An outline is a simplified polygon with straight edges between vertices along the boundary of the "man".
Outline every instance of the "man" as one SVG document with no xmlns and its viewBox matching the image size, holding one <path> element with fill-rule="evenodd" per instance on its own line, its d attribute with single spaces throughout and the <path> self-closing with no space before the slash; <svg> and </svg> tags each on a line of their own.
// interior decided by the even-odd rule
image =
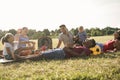
<svg viewBox="0 0 120 80">
<path fill-rule="evenodd" d="M 59 26 L 61 31 L 61 33 L 60 33 L 58 38 L 59 40 L 56 48 L 59 48 L 59 46 L 60 48 L 62 41 L 64 45 L 69 44 L 67 43 L 72 44 L 73 44 L 73 35 L 69 32 L 68 31 L 68 30 L 64 24 Z"/>
</svg>

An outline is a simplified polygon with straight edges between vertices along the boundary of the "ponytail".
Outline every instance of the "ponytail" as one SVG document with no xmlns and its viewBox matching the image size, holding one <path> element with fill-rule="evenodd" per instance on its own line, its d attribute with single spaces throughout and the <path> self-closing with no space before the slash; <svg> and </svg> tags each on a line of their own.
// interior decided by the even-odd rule
<svg viewBox="0 0 120 80">
<path fill-rule="evenodd" d="M 4 35 L 1 39 L 2 44 L 4 44 L 4 42 L 6 42 L 5 36 Z"/>
</svg>

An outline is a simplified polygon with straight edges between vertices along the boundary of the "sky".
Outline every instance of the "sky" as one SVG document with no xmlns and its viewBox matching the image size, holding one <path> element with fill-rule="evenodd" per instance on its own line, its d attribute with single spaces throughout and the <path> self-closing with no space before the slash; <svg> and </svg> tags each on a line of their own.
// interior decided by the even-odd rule
<svg viewBox="0 0 120 80">
<path fill-rule="evenodd" d="M 76 28 L 80 26 L 84 26 L 84 28 L 93 28 L 97 27 L 100 28 L 104 28 L 108 26 L 118 28 L 120 28 L 120 0 L 0 0 L 0 29 L 3 30 L 16 29 L 16 30 L 23 27 L 27 27 L 30 29 L 40 30 L 47 29 L 52 30 L 59 29 L 59 26 L 64 23 L 69 30 L 72 28 Z"/>
</svg>

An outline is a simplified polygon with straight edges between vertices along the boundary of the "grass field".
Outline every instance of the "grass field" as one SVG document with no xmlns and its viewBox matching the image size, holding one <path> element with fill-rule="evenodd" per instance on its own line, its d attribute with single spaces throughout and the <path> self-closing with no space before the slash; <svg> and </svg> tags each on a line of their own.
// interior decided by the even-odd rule
<svg viewBox="0 0 120 80">
<path fill-rule="evenodd" d="M 79 58 L 75 58 L 60 60 L 49 60 L 31 61 L 28 60 L 26 61 L 17 62 L 5 64 L 0 64 L 0 80 L 120 80 L 120 52 L 115 52 L 117 53 L 109 53 L 103 54 L 96 56 L 85 57 Z M 102 37 L 94 37 L 95 40 L 103 43 L 113 38 L 112 36 L 106 36 Z M 55 47 L 57 42 L 57 39 L 53 39 L 53 47 Z M 1 48 L 2 50 L 2 47 Z"/>
</svg>

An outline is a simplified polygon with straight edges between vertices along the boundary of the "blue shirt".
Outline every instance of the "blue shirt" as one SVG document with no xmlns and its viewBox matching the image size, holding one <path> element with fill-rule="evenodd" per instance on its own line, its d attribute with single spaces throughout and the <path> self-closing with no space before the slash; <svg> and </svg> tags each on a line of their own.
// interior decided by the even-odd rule
<svg viewBox="0 0 120 80">
<path fill-rule="evenodd" d="M 20 36 L 19 38 L 19 42 L 25 41 L 29 41 L 29 38 L 27 37 Z M 26 44 L 19 44 L 18 48 L 19 46 L 19 48 L 22 47 L 26 47 Z"/>
<path fill-rule="evenodd" d="M 87 39 L 87 34 L 84 30 L 83 32 L 78 32 L 77 36 L 79 36 L 80 41 L 85 41 L 86 37 Z"/>
</svg>

